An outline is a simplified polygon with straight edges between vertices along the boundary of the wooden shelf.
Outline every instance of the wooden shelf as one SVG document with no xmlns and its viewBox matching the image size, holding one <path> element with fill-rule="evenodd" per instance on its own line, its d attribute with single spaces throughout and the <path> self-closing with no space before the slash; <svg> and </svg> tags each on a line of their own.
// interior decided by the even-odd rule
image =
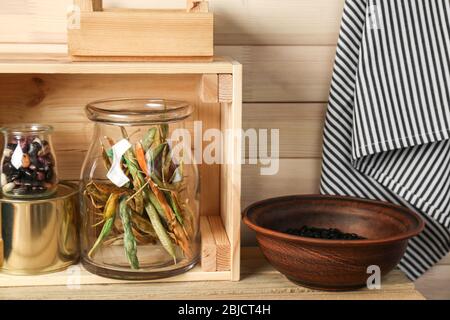
<svg viewBox="0 0 450 320">
<path fill-rule="evenodd" d="M 65 286 L 73 281 L 74 277 L 79 275 L 80 285 L 128 284 L 137 282 L 132 280 L 126 281 L 110 279 L 101 277 L 88 272 L 80 263 L 64 271 L 48 274 L 38 275 L 32 276 L 12 275 L 5 273 L 4 274 L 0 273 L 0 288 L 8 287 L 49 286 Z M 203 281 L 229 281 L 231 276 L 231 271 L 213 272 L 203 272 L 199 264 L 195 268 L 186 273 L 166 279 L 145 281 L 140 281 L 137 283 L 161 283 L 184 282 L 190 281 L 194 282 Z"/>
<path fill-rule="evenodd" d="M 72 62 L 66 54 L 51 53 L 47 54 L 41 54 L 23 53 L 17 54 L 12 52 L 5 54 L 0 54 L 0 73 L 23 74 L 33 73 L 40 74 L 208 74 L 212 73 L 223 74 L 229 74 L 233 73 L 233 66 L 234 62 L 230 59 L 225 57 L 215 57 L 213 61 L 209 62 L 188 62 L 184 61 L 176 62 L 100 62 Z"/>
<path fill-rule="evenodd" d="M 193 281 L 206 275 L 197 268 L 183 275 L 161 281 L 143 282 L 132 282 L 113 280 L 99 277 L 88 273 L 82 269 L 80 273 L 80 288 L 68 287 L 68 284 L 74 285 L 73 273 L 63 272 L 40 276 L 13 276 L 0 274 L 0 299 L 256 299 L 260 300 L 269 299 L 295 299 L 299 300 L 314 299 L 349 299 L 376 300 L 397 299 L 420 300 L 425 298 L 416 290 L 413 283 L 408 280 L 402 272 L 395 270 L 382 280 L 382 288 L 378 290 L 363 289 L 349 292 L 339 293 L 317 291 L 297 286 L 275 270 L 266 262 L 257 248 L 244 248 L 242 263 L 242 280 L 238 282 L 221 281 L 217 282 L 196 281 L 188 283 L 173 283 L 182 279 L 186 281 Z M 229 279 L 229 272 L 214 272 L 216 280 L 222 280 Z M 72 279 L 68 278 L 72 275 Z"/>
</svg>

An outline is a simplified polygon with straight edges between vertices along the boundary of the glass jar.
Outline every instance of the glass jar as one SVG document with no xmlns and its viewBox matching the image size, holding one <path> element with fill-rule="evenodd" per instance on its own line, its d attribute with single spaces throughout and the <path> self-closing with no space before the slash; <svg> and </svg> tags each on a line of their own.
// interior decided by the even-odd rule
<svg viewBox="0 0 450 320">
<path fill-rule="evenodd" d="M 31 199 L 48 197 L 53 195 L 57 189 L 58 179 L 56 161 L 51 140 L 52 127 L 48 125 L 34 124 L 27 125 L 23 124 L 4 127 L 0 129 L 4 136 L 4 148 L 1 163 L 1 180 L 2 194 L 6 197 L 22 199 Z"/>
<path fill-rule="evenodd" d="M 87 105 L 86 112 L 89 119 L 95 122 L 93 139 L 82 168 L 82 220 L 81 235 L 82 261 L 87 270 L 98 275 L 121 279 L 153 279 L 171 276 L 190 270 L 198 262 L 200 247 L 199 222 L 199 183 L 197 167 L 192 161 L 190 139 L 186 135 L 186 119 L 191 115 L 193 108 L 185 102 L 145 99 L 117 99 L 97 101 Z M 184 134 L 176 136 L 176 132 Z"/>
</svg>

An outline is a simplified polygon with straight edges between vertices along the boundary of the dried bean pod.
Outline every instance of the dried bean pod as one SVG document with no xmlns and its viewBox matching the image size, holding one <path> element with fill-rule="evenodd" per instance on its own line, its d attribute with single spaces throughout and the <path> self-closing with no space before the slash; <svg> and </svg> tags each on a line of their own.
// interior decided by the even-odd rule
<svg viewBox="0 0 450 320">
<path fill-rule="evenodd" d="M 139 262 L 137 256 L 137 248 L 136 239 L 133 233 L 131 222 L 131 214 L 130 209 L 125 201 L 129 198 L 125 196 L 120 202 L 119 208 L 119 212 L 120 216 L 124 230 L 124 247 L 126 255 L 132 269 L 139 269 Z"/>
</svg>

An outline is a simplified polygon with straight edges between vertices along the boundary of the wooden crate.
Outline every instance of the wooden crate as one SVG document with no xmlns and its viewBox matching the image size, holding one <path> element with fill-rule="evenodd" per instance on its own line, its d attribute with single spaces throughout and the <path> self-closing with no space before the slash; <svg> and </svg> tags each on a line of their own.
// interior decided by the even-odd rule
<svg viewBox="0 0 450 320">
<path fill-rule="evenodd" d="M 82 163 L 92 136 L 93 124 L 89 122 L 84 113 L 84 106 L 90 101 L 98 99 L 129 96 L 134 97 L 142 96 L 184 100 L 196 107 L 192 120 L 203 120 L 203 130 L 214 128 L 240 130 L 242 113 L 242 65 L 228 58 L 215 58 L 210 62 L 72 62 L 68 56 L 60 54 L 46 55 L 23 55 L 0 54 L 0 125 L 21 122 L 29 123 L 34 122 L 49 123 L 55 127 L 53 138 L 61 178 L 67 180 L 78 180 Z M 208 165 L 204 164 L 199 165 L 201 187 L 200 200 L 202 243 L 202 265 L 183 275 L 176 277 L 173 281 L 228 280 L 239 281 L 240 255 L 240 219 L 241 171 L 240 160 L 241 140 L 240 136 L 229 137 L 225 136 L 223 152 L 233 159 L 232 163 Z"/>
<path fill-rule="evenodd" d="M 79 61 L 112 60 L 124 61 L 131 60 L 175 60 L 186 59 L 190 60 L 209 59 L 213 57 L 213 14 L 208 11 L 208 3 L 205 1 L 187 0 L 187 10 L 159 10 L 117 9 L 111 10 L 103 9 L 102 0 L 74 0 L 74 12 L 69 16 L 68 31 L 68 40 L 69 52 L 73 60 Z"/>
</svg>

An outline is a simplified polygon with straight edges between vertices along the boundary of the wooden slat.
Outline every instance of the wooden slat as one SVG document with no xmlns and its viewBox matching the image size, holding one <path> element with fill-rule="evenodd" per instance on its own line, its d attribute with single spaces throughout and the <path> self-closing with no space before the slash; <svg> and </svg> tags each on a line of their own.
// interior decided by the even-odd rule
<svg viewBox="0 0 450 320">
<path fill-rule="evenodd" d="M 222 218 L 219 216 L 211 216 L 213 215 L 207 217 L 208 219 L 211 231 L 214 236 L 216 247 L 216 271 L 229 271 L 231 262 L 231 253 L 230 242 L 227 235 L 223 225 Z"/>
<path fill-rule="evenodd" d="M 321 159 L 281 159 L 279 165 L 279 171 L 276 175 L 270 176 L 264 176 L 260 174 L 261 165 L 255 165 L 245 164 L 243 167 L 243 177 L 242 181 L 243 191 L 243 197 L 242 202 L 244 207 L 254 202 L 272 197 L 296 194 L 311 194 L 318 193 L 318 188 L 320 175 Z"/>
<path fill-rule="evenodd" d="M 0 43 L 0 59 L 19 59 L 22 57 L 31 57 L 36 60 L 46 60 L 50 57 L 67 57 L 67 53 L 68 49 L 66 44 L 58 44 L 36 43 Z"/>
<path fill-rule="evenodd" d="M 73 274 L 72 272 L 65 271 L 55 273 L 32 276 L 25 276 L 9 275 L 5 273 L 0 273 L 0 300 L 2 296 L 3 288 L 8 287 L 32 287 L 37 288 L 41 286 L 64 286 L 66 291 L 69 279 Z M 202 271 L 200 266 L 196 266 L 195 268 L 187 273 L 164 279 L 144 281 L 140 282 L 147 284 L 153 282 L 158 283 L 163 282 L 167 285 L 172 282 L 203 281 L 230 281 L 230 272 L 206 272 Z M 76 268 L 80 275 L 80 285 L 88 285 L 99 284 L 103 286 L 106 284 L 118 284 L 122 285 L 127 283 L 136 284 L 135 280 L 126 281 L 124 280 L 117 280 L 101 277 L 88 272 L 82 265 L 77 265 Z"/>
<path fill-rule="evenodd" d="M 275 153 L 270 156 L 278 156 L 281 158 L 316 158 L 321 157 L 322 135 L 323 126 L 326 109 L 326 104 L 292 103 L 246 103 L 243 107 L 243 126 L 245 130 L 252 129 L 279 129 L 279 153 Z M 245 145 L 245 156 L 249 158 L 249 154 L 257 152 L 257 146 L 251 145 Z M 270 139 L 270 132 L 268 132 L 268 140 L 270 143 L 268 147 L 269 153 L 273 145 Z"/>
<path fill-rule="evenodd" d="M 89 62 L 72 62 L 67 55 L 53 54 L 49 56 L 36 59 L 34 54 L 25 55 L 21 54 L 15 58 L 10 52 L 4 57 L 0 52 L 0 73 L 21 74 L 31 73 L 38 74 L 193 74 L 216 73 L 232 73 L 232 66 L 228 60 L 222 57 L 215 57 L 213 61 L 197 62 L 195 63 L 183 61 L 161 62 L 144 62 L 134 61 L 118 63 L 105 61 Z"/>
<path fill-rule="evenodd" d="M 242 140 L 239 135 L 234 138 L 232 153 L 234 157 L 234 164 L 231 169 L 232 183 L 232 187 L 231 191 L 234 195 L 231 197 L 232 205 L 230 208 L 233 213 L 231 220 L 228 215 L 221 213 L 225 228 L 230 239 L 231 253 L 231 277 L 233 281 L 240 281 L 241 250 L 241 235 L 240 231 L 241 227 L 241 212 L 242 182 L 242 167 L 238 161 L 241 157 L 240 153 L 242 146 Z M 232 115 L 232 128 L 236 131 L 240 131 L 242 128 L 242 114 L 243 94 L 242 90 L 243 84 L 243 67 L 241 63 L 234 60 L 232 60 L 233 66 L 233 74 L 232 91 L 233 101 L 230 103 L 234 111 Z"/>
<path fill-rule="evenodd" d="M 212 0 L 211 9 L 216 15 L 216 29 L 215 40 L 216 44 L 227 45 L 245 44 L 250 45 L 334 45 L 337 40 L 339 27 L 344 1 L 340 0 L 250 0 L 245 1 L 233 0 Z"/>
<path fill-rule="evenodd" d="M 334 45 L 338 36 L 339 24 L 344 0 L 283 0 L 282 4 L 280 0 L 210 0 L 210 10 L 215 13 L 215 44 L 230 45 Z M 0 42 L 66 42 L 66 10 L 72 0 L 2 0 L 0 4 Z M 170 8 L 174 7 L 185 8 L 185 1 L 169 0 L 104 0 L 105 7 L 142 8 Z M 11 24 L 15 26 L 14 34 L 8 31 Z"/>
<path fill-rule="evenodd" d="M 231 103 L 233 100 L 233 75 L 231 74 L 219 74 L 218 81 L 218 100 L 223 103 Z"/>
<path fill-rule="evenodd" d="M 7 119 L 12 122 L 41 121 L 52 123 L 71 122 L 75 123 L 86 122 L 87 118 L 84 113 L 84 108 L 87 103 L 99 99 L 127 96 L 133 96 L 164 97 L 168 99 L 185 100 L 196 106 L 198 100 L 197 93 L 200 76 L 186 75 L 171 76 L 167 75 L 68 75 L 9 75 L 1 74 L 0 79 L 0 101 L 1 119 Z"/>
<path fill-rule="evenodd" d="M 329 89 L 332 73 L 335 50 L 335 46 L 216 46 L 216 54 L 230 56 L 241 62 L 244 67 L 244 87 L 243 92 L 244 102 L 324 102 L 328 100 Z"/>
<path fill-rule="evenodd" d="M 240 277 L 240 232 L 241 220 L 240 216 L 241 210 L 241 167 L 240 163 L 241 155 L 241 147 L 242 141 L 240 133 L 242 128 L 242 65 L 237 62 L 233 62 L 233 76 L 232 89 L 233 103 L 222 103 L 221 112 L 221 129 L 231 132 L 231 135 L 226 134 L 223 144 L 223 154 L 228 156 L 221 168 L 221 183 L 220 187 L 221 195 L 221 201 L 220 212 L 226 232 L 229 238 L 232 252 L 231 260 L 232 280 L 237 282 Z"/>
<path fill-rule="evenodd" d="M 203 102 L 208 103 L 215 103 L 219 102 L 218 92 L 219 94 L 218 82 L 219 78 L 217 74 L 204 74 L 203 76 L 202 74 L 202 79 L 200 89 L 200 97 Z"/>
<path fill-rule="evenodd" d="M 215 272 L 217 268 L 216 258 L 217 256 L 217 248 L 213 233 L 207 216 L 202 216 L 200 219 L 200 230 L 202 239 L 201 246 L 201 265 L 202 271 L 207 272 Z"/>
</svg>

